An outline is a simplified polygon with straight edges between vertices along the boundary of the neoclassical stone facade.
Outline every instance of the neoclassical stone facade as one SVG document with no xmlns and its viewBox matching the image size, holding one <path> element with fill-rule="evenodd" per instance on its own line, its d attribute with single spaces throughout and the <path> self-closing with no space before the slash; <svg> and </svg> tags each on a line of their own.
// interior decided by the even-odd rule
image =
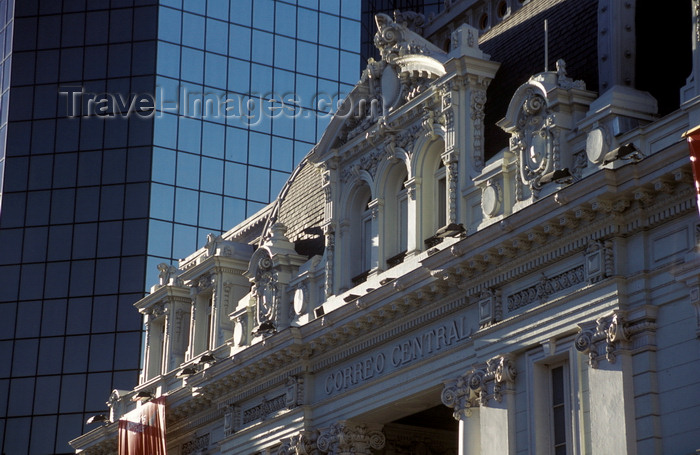
<svg viewBox="0 0 700 455">
<path fill-rule="evenodd" d="M 377 15 L 375 43 L 382 59 L 372 60 L 315 148 L 301 162 L 274 204 L 173 266 L 161 265 L 161 281 L 136 306 L 147 326 L 142 382 L 134 390 L 112 392 L 110 422 L 71 442 L 83 454 L 115 453 L 118 417 L 138 406 L 137 392 L 166 397 L 168 454 L 368 455 L 373 454 L 687 454 L 700 448 L 700 341 L 700 223 L 687 144 L 681 135 L 700 123 L 699 35 L 693 31 L 693 73 L 683 88 L 681 108 L 661 118 L 655 116 L 656 99 L 624 82 L 629 67 L 618 73 L 609 65 L 624 65 L 625 41 L 609 43 L 607 34 L 597 46 L 614 54 L 601 65 L 599 87 L 588 87 L 558 59 L 552 70 L 536 73 L 505 94 L 511 101 L 498 126 L 508 137 L 499 153 L 489 156 L 484 145 L 488 86 L 502 76 L 497 63 L 479 47 L 480 30 L 467 24 L 452 27 L 447 51 L 415 32 L 419 15 Z M 615 19 L 602 7 L 598 19 L 608 29 L 622 26 L 627 14 Z M 512 20 L 537 10 L 527 2 L 512 11 Z"/>
</svg>

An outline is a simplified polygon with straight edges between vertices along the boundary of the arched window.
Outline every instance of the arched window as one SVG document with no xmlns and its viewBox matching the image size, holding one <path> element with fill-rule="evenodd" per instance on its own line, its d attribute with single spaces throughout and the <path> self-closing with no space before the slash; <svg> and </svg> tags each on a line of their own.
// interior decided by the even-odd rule
<svg viewBox="0 0 700 455">
<path fill-rule="evenodd" d="M 439 243 L 441 239 L 436 236 L 437 230 L 447 224 L 448 211 L 447 196 L 448 185 L 446 168 L 441 158 L 444 151 L 444 141 L 439 138 L 430 143 L 422 153 L 422 157 L 417 164 L 417 177 L 421 178 L 420 190 L 417 194 L 419 236 L 418 241 L 422 241 L 425 248 L 429 248 Z"/>
<path fill-rule="evenodd" d="M 406 254 L 408 247 L 409 219 L 408 216 L 408 191 L 405 185 L 407 178 L 407 171 L 404 163 L 398 163 L 390 171 L 384 191 L 384 199 L 385 203 L 384 210 L 384 252 L 386 259 L 387 268 L 392 267 L 402 262 Z"/>
<path fill-rule="evenodd" d="M 438 168 L 435 173 L 436 190 L 435 195 L 436 199 L 435 204 L 437 215 L 436 225 L 434 226 L 435 231 L 447 224 L 447 181 L 446 168 L 442 160 L 440 160 Z"/>
<path fill-rule="evenodd" d="M 345 244 L 347 254 L 349 258 L 348 269 L 350 279 L 348 285 L 351 287 L 365 281 L 370 271 L 376 267 L 376 249 L 374 220 L 369 205 L 371 198 L 371 192 L 367 184 L 361 184 L 354 192 L 349 201 L 347 216 L 347 233 L 349 242 Z"/>
</svg>

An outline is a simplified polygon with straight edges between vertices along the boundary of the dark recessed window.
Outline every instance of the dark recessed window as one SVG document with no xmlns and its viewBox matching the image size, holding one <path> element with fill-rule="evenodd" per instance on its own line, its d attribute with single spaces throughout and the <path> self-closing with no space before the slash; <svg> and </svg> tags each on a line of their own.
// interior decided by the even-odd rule
<svg viewBox="0 0 700 455">
<path fill-rule="evenodd" d="M 479 27 L 481 30 L 485 30 L 487 28 L 488 24 L 488 16 L 485 12 L 480 18 L 479 21 Z"/>
<path fill-rule="evenodd" d="M 508 14 L 508 6 L 505 0 L 503 0 L 498 4 L 497 11 L 498 17 L 502 19 L 503 18 Z"/>
</svg>

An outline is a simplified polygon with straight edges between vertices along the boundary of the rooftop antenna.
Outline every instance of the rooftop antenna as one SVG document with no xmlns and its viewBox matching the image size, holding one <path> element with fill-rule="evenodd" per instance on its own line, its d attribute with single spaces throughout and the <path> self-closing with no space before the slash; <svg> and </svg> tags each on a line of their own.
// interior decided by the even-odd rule
<svg viewBox="0 0 700 455">
<path fill-rule="evenodd" d="M 548 23 L 546 18 L 544 21 L 544 61 L 545 59 L 544 71 L 547 72 L 548 70 Z"/>
</svg>

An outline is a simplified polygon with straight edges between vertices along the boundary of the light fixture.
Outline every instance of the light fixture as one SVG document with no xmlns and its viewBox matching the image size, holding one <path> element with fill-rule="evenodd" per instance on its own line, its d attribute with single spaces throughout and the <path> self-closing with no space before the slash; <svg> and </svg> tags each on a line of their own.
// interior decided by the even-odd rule
<svg viewBox="0 0 700 455">
<path fill-rule="evenodd" d="M 573 177 L 568 168 L 559 169 L 543 175 L 540 180 L 539 183 L 543 185 L 549 183 L 553 181 L 559 184 L 565 184 L 573 182 Z"/>
<path fill-rule="evenodd" d="M 98 422 L 111 423 L 108 416 L 107 416 L 103 414 L 97 414 L 99 415 L 94 415 L 88 418 L 86 422 L 87 425 Z"/>
<path fill-rule="evenodd" d="M 603 160 L 603 165 L 608 164 L 619 159 L 625 160 L 629 160 L 634 162 L 638 162 L 642 160 L 644 156 L 638 148 L 632 143 L 627 143 L 611 151 L 606 154 Z"/>
<path fill-rule="evenodd" d="M 212 363 L 216 362 L 216 358 L 213 355 L 209 354 L 204 354 L 199 358 L 198 363 L 199 364 Z"/>
<path fill-rule="evenodd" d="M 140 401 L 142 402 L 147 401 L 153 398 L 154 397 L 152 393 L 144 390 L 145 391 L 140 391 L 137 393 L 132 397 L 132 401 Z"/>
<path fill-rule="evenodd" d="M 464 227 L 460 222 L 460 224 L 454 223 L 449 223 L 449 224 L 440 228 L 436 232 L 435 237 L 440 238 L 451 237 L 455 237 L 461 235 L 466 231 Z"/>
<path fill-rule="evenodd" d="M 198 371 L 197 369 L 191 366 L 187 367 L 185 367 L 179 371 L 176 375 L 176 377 L 180 378 L 184 378 L 188 377 L 197 373 Z"/>
</svg>

